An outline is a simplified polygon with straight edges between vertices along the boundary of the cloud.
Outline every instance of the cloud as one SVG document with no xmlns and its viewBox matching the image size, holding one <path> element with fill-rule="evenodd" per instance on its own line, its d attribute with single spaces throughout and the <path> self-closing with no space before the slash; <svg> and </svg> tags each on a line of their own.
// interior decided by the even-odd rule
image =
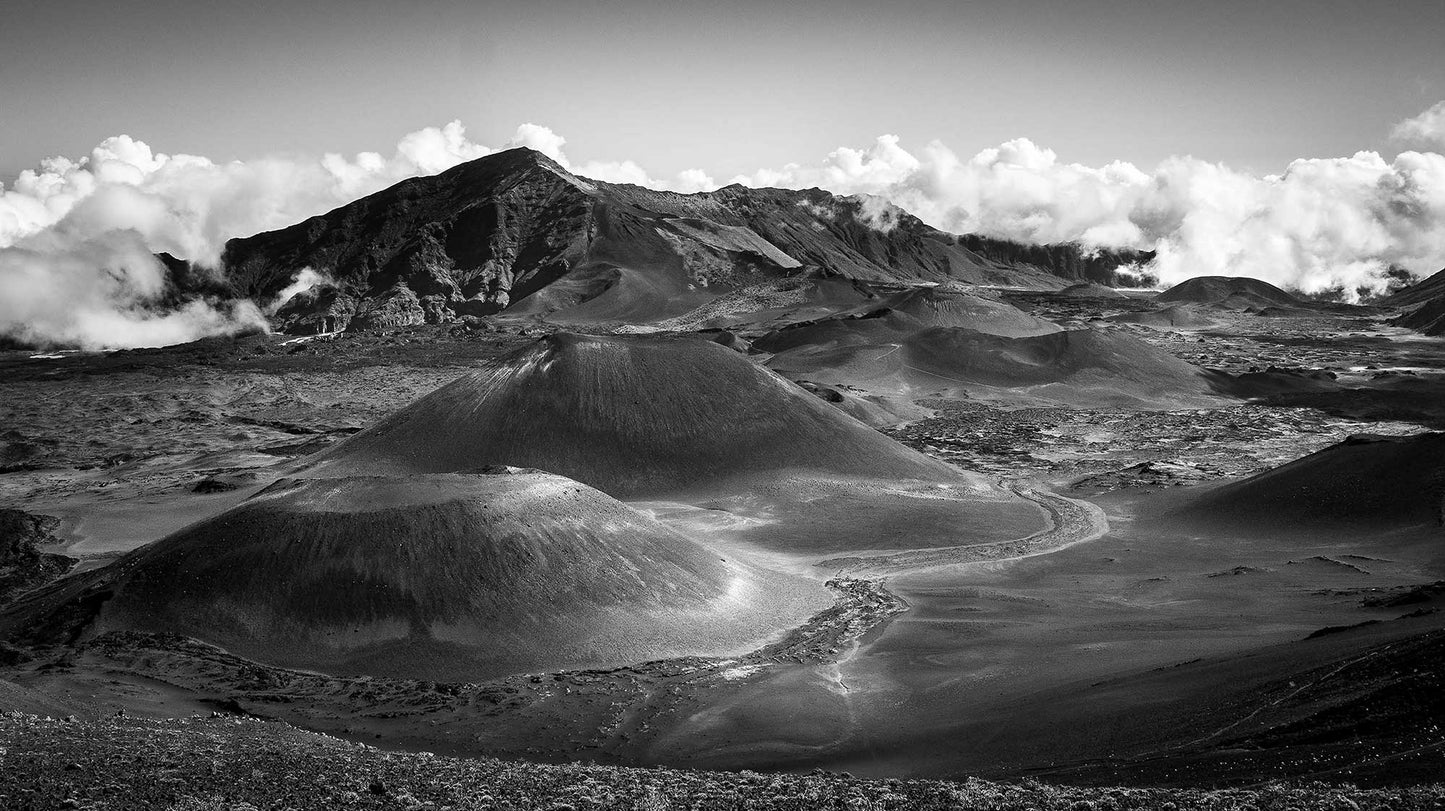
<svg viewBox="0 0 1445 811">
<path fill-rule="evenodd" d="M 315 158 L 267 158 L 218 164 L 201 156 L 155 153 L 147 143 L 122 135 L 105 140 L 82 159 L 53 158 L 20 175 L 14 186 L 0 194 L 0 249 L 47 228 L 82 241 L 112 230 L 129 229 L 138 232 L 152 249 L 214 266 L 227 239 L 289 225 L 414 175 L 434 173 L 494 151 L 467 139 L 459 121 L 442 127 L 422 129 L 402 137 L 391 157 L 367 151 L 348 159 L 334 153 Z"/>
<path fill-rule="evenodd" d="M 1388 161 L 1378 153 L 1294 161 L 1278 175 L 1258 176 L 1187 156 L 1170 158 L 1147 171 L 1124 161 L 1094 167 L 1062 161 L 1054 151 L 1021 137 L 964 157 L 937 140 L 910 151 L 896 135 L 882 135 L 865 148 L 840 147 L 819 161 L 759 170 L 729 181 L 753 186 L 816 187 L 860 198 L 863 214 L 881 231 L 897 225 L 898 207 L 941 229 L 1034 243 L 1079 242 L 1090 247 L 1126 247 L 1158 251 L 1147 272 L 1168 284 L 1198 275 L 1251 275 L 1306 292 L 1382 288 L 1385 271 L 1394 265 L 1422 275 L 1445 266 L 1445 157 L 1434 151 L 1404 151 Z M 460 121 L 405 134 L 388 156 L 378 152 L 312 157 L 274 157 L 218 163 L 200 156 L 156 152 L 145 142 L 123 135 L 107 139 L 82 158 L 51 157 L 0 191 L 0 334 L 93 347 L 150 345 L 254 328 L 262 322 L 255 306 L 168 299 L 164 270 L 150 255 L 164 251 L 207 267 L 216 264 L 227 239 L 290 225 L 413 176 L 431 174 L 496 151 L 470 139 Z M 659 180 L 633 160 L 573 162 L 566 153 L 567 139 L 543 126 L 527 123 L 505 145 L 535 148 L 576 174 L 600 180 L 689 193 L 717 189 L 718 182 L 700 168 Z M 1394 128 L 1401 142 L 1440 145 L 1445 126 L 1445 101 Z"/>
<path fill-rule="evenodd" d="M 1397 123 L 1391 132 L 1391 139 L 1397 143 L 1428 148 L 1445 149 L 1445 99 L 1415 116 Z"/>
<path fill-rule="evenodd" d="M 895 229 L 899 223 L 903 211 L 884 198 L 870 194 L 862 194 L 857 197 L 860 204 L 859 215 L 867 225 L 880 232 L 886 234 Z"/>
<path fill-rule="evenodd" d="M 23 335 L 27 340 L 98 347 L 153 345 L 164 337 L 171 343 L 256 327 L 255 307 L 237 309 L 190 301 L 170 319 L 153 310 L 165 292 L 163 271 L 148 254 L 162 251 L 204 266 L 216 266 L 227 240 L 291 225 L 413 176 L 434 174 L 497 150 L 469 139 L 460 121 L 429 127 L 402 136 L 391 155 L 365 151 L 351 157 L 330 153 L 317 157 L 270 157 L 219 164 L 201 156 L 162 153 L 125 134 L 107 139 L 82 158 L 54 157 L 21 174 L 11 188 L 0 191 L 0 335 Z M 584 175 L 600 179 L 690 192 L 716 186 L 700 169 L 683 172 L 675 181 L 657 181 L 633 161 L 593 162 L 573 167 L 563 150 L 566 139 L 542 125 L 522 124 L 503 148 L 529 146 Z M 64 303 L 86 289 L 86 309 L 66 320 Z"/>
<path fill-rule="evenodd" d="M 31 343 L 99 349 L 172 345 L 205 336 L 266 328 L 266 321 L 254 305 L 245 301 L 219 303 L 196 299 L 170 306 L 160 304 L 167 291 L 166 273 L 138 232 L 114 229 L 96 237 L 75 241 L 47 234 L 28 240 L 25 245 L 0 249 L 0 326 L 6 334 Z"/>
<path fill-rule="evenodd" d="M 21 174 L 12 188 L 0 190 L 0 334 L 35 342 L 99 348 L 152 346 L 263 327 L 266 323 L 253 303 L 215 304 L 200 300 L 172 303 L 169 312 L 158 309 L 167 292 L 164 269 L 150 254 L 163 251 L 203 266 L 215 266 L 227 240 L 289 225 L 411 176 L 437 172 L 493 151 L 467 139 L 461 123 L 420 130 L 403 137 L 390 157 L 367 151 L 349 159 L 333 153 L 316 158 L 267 158 L 218 164 L 202 156 L 156 153 L 145 142 L 123 135 L 106 139 L 82 159 L 52 158 Z"/>
<path fill-rule="evenodd" d="M 331 277 L 310 267 L 304 267 L 293 275 L 292 282 L 280 290 L 263 309 L 265 315 L 271 316 L 277 313 L 286 303 L 299 294 L 318 286 L 332 284 Z"/>
<path fill-rule="evenodd" d="M 1445 267 L 1445 157 L 1437 153 L 1406 151 L 1389 161 L 1373 151 L 1342 158 L 1295 160 L 1279 175 L 1259 176 L 1189 157 L 1173 157 L 1147 172 L 1125 161 L 1094 167 L 1064 162 L 1052 151 L 1021 137 L 964 159 L 937 140 L 913 154 L 893 135 L 884 135 L 867 149 L 839 148 L 816 165 L 793 164 L 732 179 L 750 186 L 821 187 L 838 193 L 870 195 L 889 201 L 940 229 L 1036 243 L 1079 242 L 1086 246 L 1156 250 L 1159 256 L 1146 270 L 1167 285 L 1200 275 L 1252 276 L 1307 292 L 1385 288 L 1384 272 L 1395 265 L 1423 275 Z"/>
</svg>

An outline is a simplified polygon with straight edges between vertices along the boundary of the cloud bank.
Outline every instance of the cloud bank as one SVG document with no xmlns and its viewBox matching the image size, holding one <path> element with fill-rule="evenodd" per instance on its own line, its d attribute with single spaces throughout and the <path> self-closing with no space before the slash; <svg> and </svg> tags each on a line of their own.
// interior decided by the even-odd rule
<svg viewBox="0 0 1445 811">
<path fill-rule="evenodd" d="M 1445 101 L 1395 126 L 1391 138 L 1414 148 L 1389 159 L 1373 151 L 1340 158 L 1296 160 L 1277 175 L 1258 176 L 1190 157 L 1172 157 L 1147 171 L 1124 161 L 1096 167 L 1061 161 L 1053 151 L 1021 137 L 965 158 L 937 140 L 911 151 L 889 134 L 865 148 L 841 147 L 815 163 L 764 169 L 727 181 L 753 186 L 812 187 L 861 196 L 868 216 L 885 229 L 897 224 L 897 206 L 944 230 L 1039 243 L 1074 241 L 1093 247 L 1129 247 L 1159 252 L 1149 271 L 1166 284 L 1201 275 L 1248 275 L 1307 292 L 1383 288 L 1383 273 L 1393 265 L 1422 275 L 1445 267 L 1445 157 L 1430 148 L 1445 149 Z M 82 159 L 51 158 L 0 190 L 0 335 L 91 348 L 159 345 L 264 326 L 264 318 L 254 305 L 198 300 L 178 303 L 167 298 L 165 270 L 151 255 L 161 251 L 204 265 L 215 265 L 227 239 L 290 225 L 412 176 L 432 174 L 497 150 L 469 140 L 460 121 L 404 135 L 390 155 L 372 152 L 217 162 L 198 156 L 154 152 L 146 143 L 124 135 L 108 138 Z M 718 182 L 699 168 L 660 180 L 632 160 L 573 163 L 563 150 L 567 139 L 543 126 L 524 123 L 503 147 L 530 146 L 584 177 L 689 193 L 718 188 Z"/>
<path fill-rule="evenodd" d="M 172 345 L 204 336 L 266 329 L 266 320 L 252 302 L 212 302 L 194 300 L 164 305 L 167 281 L 164 269 L 155 259 L 141 234 L 132 230 L 112 230 L 90 238 L 75 240 L 47 233 L 27 241 L 26 246 L 0 250 L 0 333 L 30 343 L 81 347 L 91 349 Z"/>
<path fill-rule="evenodd" d="M 936 140 L 915 153 L 902 148 L 896 136 L 884 135 L 867 149 L 840 148 L 816 165 L 760 171 L 731 181 L 753 186 L 811 187 L 887 200 L 940 229 L 1036 243 L 1079 242 L 1090 247 L 1137 248 L 1159 252 L 1149 271 L 1167 285 L 1200 275 L 1252 276 L 1305 292 L 1383 290 L 1385 271 L 1394 265 L 1422 275 L 1445 267 L 1445 155 L 1407 150 L 1389 161 L 1373 151 L 1342 158 L 1295 160 L 1279 175 L 1257 176 L 1189 157 L 1171 157 L 1149 172 L 1122 161 L 1097 168 L 1060 161 L 1054 152 L 1020 138 L 965 159 Z"/>
</svg>

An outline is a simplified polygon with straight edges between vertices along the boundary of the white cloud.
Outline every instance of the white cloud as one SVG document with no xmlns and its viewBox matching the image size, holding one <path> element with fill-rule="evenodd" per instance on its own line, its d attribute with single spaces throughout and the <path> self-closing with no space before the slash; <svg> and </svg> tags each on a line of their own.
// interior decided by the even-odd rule
<svg viewBox="0 0 1445 811">
<path fill-rule="evenodd" d="M 266 321 L 250 302 L 213 303 L 197 299 L 169 309 L 154 304 L 166 292 L 166 273 L 137 231 L 113 230 L 94 238 L 75 240 L 51 234 L 37 235 L 24 245 L 0 249 L 0 329 L 23 340 L 95 349 L 173 345 L 208 335 L 232 333 L 248 329 L 266 329 Z"/>
<path fill-rule="evenodd" d="M 1403 144 L 1430 148 L 1445 149 L 1445 99 L 1415 116 L 1397 123 L 1391 133 L 1392 140 Z"/>
<path fill-rule="evenodd" d="M 1250 275 L 1304 291 L 1379 286 L 1385 268 L 1397 264 L 1422 275 L 1445 266 L 1445 157 L 1434 151 L 1405 151 L 1388 161 L 1373 151 L 1342 158 L 1294 161 L 1280 175 L 1257 176 L 1189 157 L 1170 158 L 1148 171 L 1122 161 L 1096 167 L 1061 161 L 1053 151 L 1020 137 L 965 158 L 936 140 L 910 152 L 895 135 L 883 135 L 867 148 L 840 147 L 817 163 L 791 163 L 731 180 L 748 185 L 823 189 L 862 197 L 864 213 L 882 230 L 897 224 L 897 206 L 944 230 L 1039 243 L 1078 241 L 1088 246 L 1154 249 L 1160 256 L 1149 270 L 1167 284 L 1198 275 Z M 89 346 L 138 345 L 253 327 L 260 322 L 256 309 L 193 302 L 170 314 L 153 309 L 164 292 L 165 273 L 149 254 L 162 251 L 208 266 L 216 263 L 227 239 L 287 226 L 412 176 L 435 173 L 495 151 L 469 139 L 460 121 L 407 133 L 389 156 L 378 152 L 216 163 L 204 157 L 154 152 L 145 142 L 123 135 L 107 139 L 82 159 L 50 158 L 0 192 L 0 333 Z M 601 180 L 690 193 L 718 188 L 701 168 L 658 180 L 633 160 L 571 162 L 564 137 L 531 122 L 519 127 L 507 145 L 535 148 L 577 174 Z M 1442 143 L 1444 102 L 1397 126 L 1394 135 L 1411 143 Z"/>
<path fill-rule="evenodd" d="M 321 285 L 331 284 L 332 280 L 329 276 L 310 267 L 304 267 L 293 275 L 292 282 L 280 290 L 263 309 L 266 316 L 273 315 L 290 300 L 299 294 Z"/>
<path fill-rule="evenodd" d="M 1199 275 L 1248 275 L 1305 291 L 1383 287 L 1383 272 L 1393 264 L 1423 275 L 1445 266 L 1445 157 L 1431 152 L 1404 152 L 1388 162 L 1375 152 L 1361 152 L 1347 158 L 1296 160 L 1282 174 L 1260 177 L 1189 157 L 1169 158 L 1148 173 L 1125 161 L 1094 167 L 1060 161 L 1055 152 L 1018 138 L 965 159 L 935 140 L 913 155 L 893 136 L 882 136 L 867 150 L 841 148 L 814 166 L 794 164 L 733 179 L 748 186 L 819 187 L 839 193 L 873 195 L 888 200 L 940 229 L 1036 243 L 1079 242 L 1090 247 L 1123 247 L 1158 250 L 1159 256 L 1150 269 L 1166 285 Z"/>
<path fill-rule="evenodd" d="M 317 159 L 267 158 L 218 164 L 204 157 L 155 153 L 147 144 L 124 135 L 108 138 L 82 159 L 53 158 L 21 174 L 12 188 L 0 193 L 0 330 L 29 340 L 95 347 L 144 346 L 178 342 L 265 325 L 255 305 L 220 306 L 194 300 L 169 313 L 153 309 L 165 290 L 165 272 L 150 254 L 163 251 L 208 266 L 216 264 L 227 239 L 290 225 L 411 176 L 437 172 L 493 151 L 468 139 L 459 121 L 442 127 L 419 130 L 402 138 L 391 158 L 369 151 L 348 159 L 332 153 Z"/>
<path fill-rule="evenodd" d="M 864 194 L 857 197 L 860 204 L 859 215 L 868 226 L 884 234 L 888 233 L 895 229 L 899 223 L 903 211 L 884 198 L 870 194 Z"/>
</svg>

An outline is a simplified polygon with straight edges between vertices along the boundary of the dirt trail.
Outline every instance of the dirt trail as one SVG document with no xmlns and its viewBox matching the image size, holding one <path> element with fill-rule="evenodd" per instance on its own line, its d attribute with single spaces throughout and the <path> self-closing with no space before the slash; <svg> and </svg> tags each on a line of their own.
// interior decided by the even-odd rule
<svg viewBox="0 0 1445 811">
<path fill-rule="evenodd" d="M 902 572 L 943 566 L 1014 559 L 1049 553 L 1080 543 L 1098 539 L 1108 533 L 1109 525 L 1103 510 L 1090 502 L 1071 498 L 1020 481 L 1004 481 L 1000 483 L 1020 497 L 1040 505 L 1047 513 L 1052 526 L 1025 538 L 985 544 L 910 550 L 879 555 L 839 557 L 822 561 L 818 565 L 850 577 L 884 576 Z"/>
</svg>

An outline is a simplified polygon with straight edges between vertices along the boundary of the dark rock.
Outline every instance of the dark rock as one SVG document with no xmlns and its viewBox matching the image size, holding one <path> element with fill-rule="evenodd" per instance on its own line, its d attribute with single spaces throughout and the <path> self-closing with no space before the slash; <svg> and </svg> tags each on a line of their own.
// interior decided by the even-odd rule
<svg viewBox="0 0 1445 811">
<path fill-rule="evenodd" d="M 294 335 L 314 335 L 341 331 L 346 329 L 357 312 L 357 299 L 332 285 L 319 285 L 299 293 L 283 304 L 274 316 L 279 331 Z"/>
<path fill-rule="evenodd" d="M 363 330 L 416 325 L 428 323 L 428 314 L 416 294 L 404 283 L 399 283 L 375 298 L 362 301 L 355 316 L 351 319 L 351 327 Z M 433 312 L 433 318 L 439 317 Z M 437 323 L 434 319 L 431 323 Z"/>
<path fill-rule="evenodd" d="M 0 604 L 7 602 L 18 593 L 41 585 L 63 575 L 79 561 L 65 556 L 40 552 L 38 546 L 60 542 L 53 534 L 60 520 L 51 516 L 30 514 L 17 509 L 0 509 Z"/>
<path fill-rule="evenodd" d="M 208 494 L 232 491 L 238 489 L 239 485 L 232 481 L 216 477 L 206 477 L 192 487 L 192 492 L 203 494 Z"/>
</svg>

